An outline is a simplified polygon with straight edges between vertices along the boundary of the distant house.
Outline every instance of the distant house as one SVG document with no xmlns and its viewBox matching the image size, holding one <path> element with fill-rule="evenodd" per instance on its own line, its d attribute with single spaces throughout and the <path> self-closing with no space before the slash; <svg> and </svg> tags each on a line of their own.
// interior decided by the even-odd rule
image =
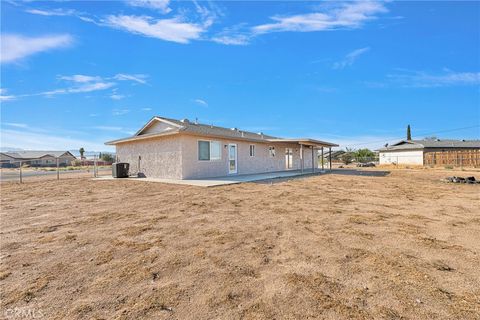
<svg viewBox="0 0 480 320">
<path fill-rule="evenodd" d="M 423 140 L 403 140 L 384 148 L 378 150 L 379 152 L 379 160 L 380 164 L 397 164 L 422 165 L 435 164 L 435 156 L 442 157 L 450 155 L 451 163 L 443 163 L 446 164 L 454 164 L 461 161 L 461 156 L 455 157 L 454 155 L 466 154 L 474 157 L 478 157 L 480 148 L 480 140 L 452 140 L 430 139 Z M 475 162 L 476 158 L 473 159 Z"/>
<path fill-rule="evenodd" d="M 76 159 L 76 157 L 68 151 L 15 151 L 11 152 L 0 152 L 0 163 L 2 167 L 18 167 L 20 163 L 27 164 L 31 166 L 56 166 L 58 158 L 59 166 L 64 166 L 71 165 L 72 161 Z"/>
<path fill-rule="evenodd" d="M 117 161 L 130 163 L 130 172 L 137 172 L 149 177 L 177 179 L 187 179 L 217 177 L 230 175 L 262 173 L 289 170 L 307 170 L 314 171 L 318 166 L 317 152 L 322 148 L 330 148 L 338 145 L 309 138 L 287 139 L 270 136 L 262 133 L 256 133 L 245 131 L 235 128 L 226 128 L 205 124 L 193 123 L 186 119 L 178 120 L 161 117 L 154 117 L 132 137 L 107 142 L 106 145 L 115 145 Z"/>
<path fill-rule="evenodd" d="M 335 151 L 328 151 L 324 152 L 323 157 L 324 155 L 324 161 L 328 161 L 327 162 L 331 159 L 332 161 L 337 162 L 342 160 L 342 156 L 347 152 L 343 150 L 337 150 Z M 321 156 L 321 154 L 318 155 Z"/>
</svg>

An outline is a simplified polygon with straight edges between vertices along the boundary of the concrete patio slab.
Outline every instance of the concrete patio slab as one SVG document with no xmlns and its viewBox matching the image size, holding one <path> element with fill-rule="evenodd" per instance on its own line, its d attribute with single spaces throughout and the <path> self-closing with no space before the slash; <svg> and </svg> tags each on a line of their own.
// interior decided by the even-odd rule
<svg viewBox="0 0 480 320">
<path fill-rule="evenodd" d="M 307 170 L 303 172 L 299 170 L 292 170 L 290 171 L 284 171 L 265 173 L 221 177 L 208 179 L 190 179 L 184 180 L 176 179 L 144 178 L 140 178 L 134 177 L 118 179 L 119 180 L 127 180 L 149 182 L 155 182 L 173 184 L 187 185 L 203 187 L 210 187 L 235 184 L 246 182 L 251 182 L 265 180 L 284 178 L 306 175 L 325 173 L 327 171 L 318 170 L 313 173 Z M 114 180 L 113 176 L 99 176 L 93 180 Z"/>
</svg>

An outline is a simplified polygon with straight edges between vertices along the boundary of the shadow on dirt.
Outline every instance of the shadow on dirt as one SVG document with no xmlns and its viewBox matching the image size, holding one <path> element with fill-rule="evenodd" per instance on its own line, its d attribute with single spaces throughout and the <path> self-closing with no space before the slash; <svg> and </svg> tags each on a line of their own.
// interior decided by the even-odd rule
<svg viewBox="0 0 480 320">
<path fill-rule="evenodd" d="M 334 169 L 325 173 L 330 174 L 351 175 L 360 176 L 383 177 L 384 177 L 390 174 L 390 171 L 365 170 L 349 169 Z"/>
<path fill-rule="evenodd" d="M 269 179 L 256 181 L 253 181 L 253 183 L 262 184 L 272 184 L 284 182 L 293 180 L 302 179 L 308 178 L 314 176 L 331 174 L 346 175 L 362 176 L 375 177 L 384 177 L 390 174 L 390 171 L 356 170 L 358 169 L 332 169 L 331 171 L 327 170 L 324 172 L 315 173 L 289 177 Z"/>
</svg>

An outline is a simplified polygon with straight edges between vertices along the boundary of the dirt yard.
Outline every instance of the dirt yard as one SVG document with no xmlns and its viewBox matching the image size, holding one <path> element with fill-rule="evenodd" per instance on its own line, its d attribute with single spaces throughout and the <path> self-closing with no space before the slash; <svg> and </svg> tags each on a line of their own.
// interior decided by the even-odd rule
<svg viewBox="0 0 480 320">
<path fill-rule="evenodd" d="M 33 312 L 47 319 L 416 319 L 480 319 L 480 185 L 460 185 L 443 183 L 438 180 L 448 175 L 468 176 L 470 172 L 446 170 L 397 170 L 383 177 L 330 174 L 275 183 L 252 183 L 212 188 L 189 187 L 137 181 L 94 181 L 84 178 L 55 181 L 32 181 L 24 184 L 6 183 L 1 184 L 1 254 L 0 281 L 1 317 L 12 317 L 12 312 Z"/>
</svg>

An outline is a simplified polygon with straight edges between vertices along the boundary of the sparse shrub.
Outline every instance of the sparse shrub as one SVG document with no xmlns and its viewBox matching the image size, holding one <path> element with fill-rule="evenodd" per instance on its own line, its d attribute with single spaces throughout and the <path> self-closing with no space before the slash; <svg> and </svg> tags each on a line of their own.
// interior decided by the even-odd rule
<svg viewBox="0 0 480 320">
<path fill-rule="evenodd" d="M 447 165 L 443 168 L 451 170 L 452 168 L 453 170 L 453 166 L 449 165 Z"/>
<path fill-rule="evenodd" d="M 348 152 L 344 153 L 341 157 L 342 162 L 346 165 L 347 165 L 351 163 L 353 159 L 353 156 L 351 152 Z"/>
<path fill-rule="evenodd" d="M 106 153 L 102 153 L 100 159 L 107 162 L 114 162 L 115 160 L 112 154 Z"/>
</svg>

